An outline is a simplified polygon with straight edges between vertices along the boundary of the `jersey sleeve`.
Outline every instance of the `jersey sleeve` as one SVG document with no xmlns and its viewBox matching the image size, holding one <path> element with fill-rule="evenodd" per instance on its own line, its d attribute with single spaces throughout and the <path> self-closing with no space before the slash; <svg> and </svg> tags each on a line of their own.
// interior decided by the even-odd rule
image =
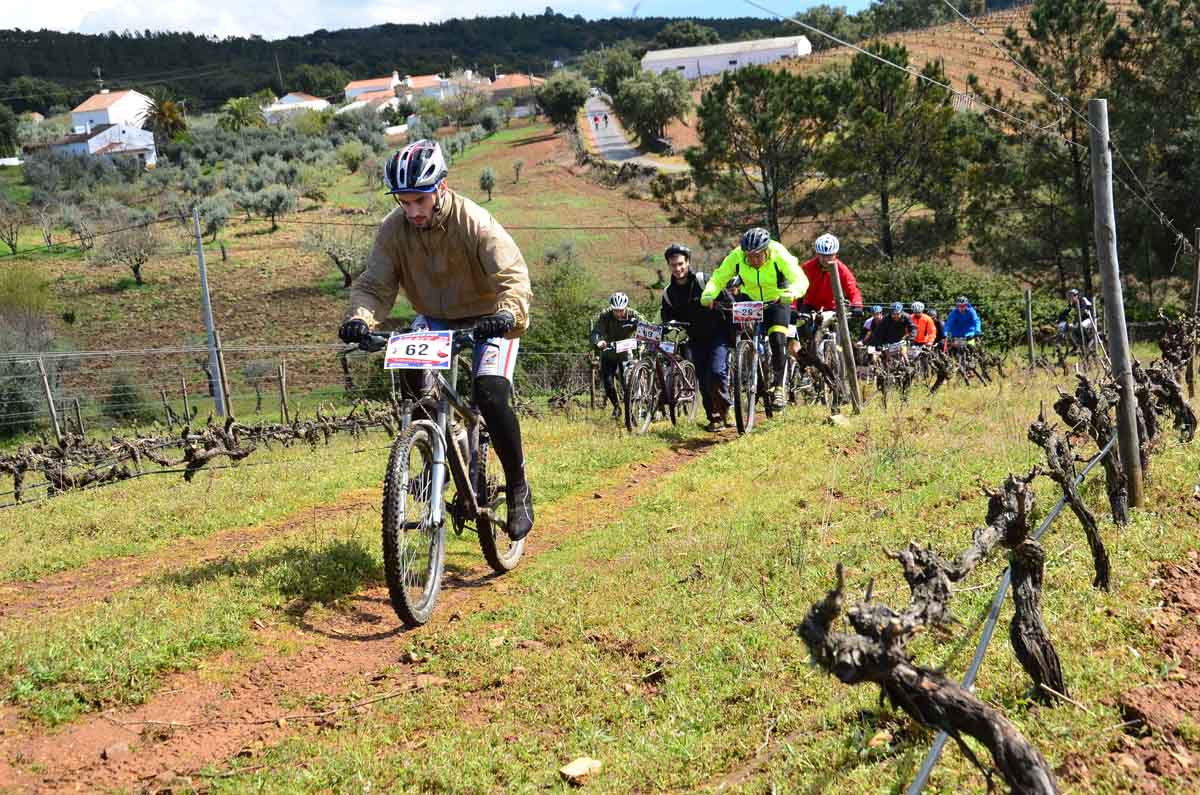
<svg viewBox="0 0 1200 795">
<path fill-rule="evenodd" d="M 736 271 L 740 256 L 740 249 L 733 249 L 725 258 L 709 279 L 701 296 L 701 303 L 707 305 L 714 301 L 720 292 L 728 283 Z"/>
<path fill-rule="evenodd" d="M 844 296 L 852 306 L 859 307 L 863 307 L 863 298 L 856 279 L 850 269 L 843 263 L 839 262 L 838 267 L 843 287 Z"/>
</svg>

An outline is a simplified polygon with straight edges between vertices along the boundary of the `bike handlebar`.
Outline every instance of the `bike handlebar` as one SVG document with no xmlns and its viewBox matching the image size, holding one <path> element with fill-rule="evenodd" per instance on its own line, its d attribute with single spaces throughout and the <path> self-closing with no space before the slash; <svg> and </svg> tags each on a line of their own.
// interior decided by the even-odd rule
<svg viewBox="0 0 1200 795">
<path fill-rule="evenodd" d="M 393 333 L 408 333 L 415 330 L 408 327 L 408 329 L 398 329 L 394 332 L 369 332 L 367 336 L 358 342 L 347 347 L 344 352 L 361 351 L 372 353 L 386 350 L 389 341 Z M 464 347 L 474 347 L 474 326 L 469 328 L 452 330 L 453 350 L 456 353 Z"/>
</svg>

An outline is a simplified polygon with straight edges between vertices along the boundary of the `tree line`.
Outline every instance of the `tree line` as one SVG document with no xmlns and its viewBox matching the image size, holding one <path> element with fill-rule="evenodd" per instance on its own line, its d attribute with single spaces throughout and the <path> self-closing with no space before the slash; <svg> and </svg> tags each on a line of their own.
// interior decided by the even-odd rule
<svg viewBox="0 0 1200 795">
<path fill-rule="evenodd" d="M 1162 220 L 1171 217 L 1188 232 L 1195 225 L 1193 187 L 1200 162 L 1200 90 L 1190 78 L 1200 60 L 1200 0 L 1138 0 L 1124 24 L 1103 0 L 1036 0 L 1025 31 L 1009 30 L 1004 44 L 1030 72 L 1023 75 L 1038 98 L 1022 106 L 1000 92 L 984 93 L 973 75 L 964 89 L 1012 116 L 956 109 L 942 62 L 914 64 L 902 45 L 874 40 L 866 49 L 904 68 L 899 70 L 861 53 L 847 64 L 810 74 L 753 67 L 726 74 L 703 94 L 695 119 L 700 145 L 684 154 L 693 170 L 687 175 L 661 175 L 653 185 L 655 196 L 675 222 L 687 224 L 707 240 L 727 236 L 728 224 L 766 224 L 775 237 L 806 235 L 813 220 L 823 220 L 843 238 L 847 258 L 890 265 L 961 253 L 1000 273 L 1061 290 L 1074 286 L 1096 295 L 1087 99 L 1109 98 L 1117 177 L 1116 193 L 1122 270 L 1134 278 L 1131 313 L 1152 317 L 1159 306 L 1177 300 L 1181 291 L 1167 289 L 1171 277 L 1179 288 L 1192 267 L 1178 268 L 1183 243 Z"/>
</svg>

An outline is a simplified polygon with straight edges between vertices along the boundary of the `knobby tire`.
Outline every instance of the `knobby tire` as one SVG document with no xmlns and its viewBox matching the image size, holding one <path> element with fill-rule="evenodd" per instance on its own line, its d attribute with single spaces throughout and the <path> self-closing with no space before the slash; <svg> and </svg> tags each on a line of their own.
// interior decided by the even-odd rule
<svg viewBox="0 0 1200 795">
<path fill-rule="evenodd" d="M 423 424 L 414 424 L 402 432 L 393 443 L 384 482 L 382 534 L 385 574 L 391 603 L 398 616 L 409 627 L 421 626 L 431 619 L 440 591 L 445 555 L 445 523 L 431 527 L 433 500 L 442 500 L 442 494 L 432 495 L 433 439 L 431 430 Z"/>
</svg>

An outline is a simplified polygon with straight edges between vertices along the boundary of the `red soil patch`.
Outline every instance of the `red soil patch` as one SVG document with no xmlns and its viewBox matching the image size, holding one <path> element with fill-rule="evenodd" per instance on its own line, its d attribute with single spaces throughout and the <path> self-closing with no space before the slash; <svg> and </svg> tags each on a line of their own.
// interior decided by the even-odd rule
<svg viewBox="0 0 1200 795">
<path fill-rule="evenodd" d="M 370 589 L 346 600 L 340 611 L 309 617 L 303 604 L 292 611 L 296 624 L 281 628 L 259 627 L 260 648 L 271 649 L 272 641 L 302 644 L 301 652 L 280 658 L 273 657 L 244 668 L 234 653 L 223 654 L 208 667 L 217 671 L 234 670 L 227 683 L 195 671 L 170 677 L 150 703 L 137 708 L 89 716 L 53 734 L 9 716 L 0 719 L 3 753 L 0 759 L 0 791 L 38 792 L 143 787 L 153 792 L 194 785 L 197 771 L 210 763 L 255 755 L 262 747 L 279 741 L 297 726 L 322 725 L 370 707 L 360 701 L 330 710 L 285 709 L 284 704 L 305 700 L 335 704 L 349 690 L 377 689 L 379 697 L 398 698 L 423 687 L 450 684 L 419 672 L 407 649 L 411 638 L 441 631 L 462 610 L 474 610 L 502 597 L 503 587 L 485 565 L 447 579 L 434 623 L 411 633 L 399 627 L 384 588 Z M 568 535 L 601 527 L 608 518 L 655 486 L 661 477 L 722 440 L 716 437 L 681 446 L 646 463 L 632 465 L 626 481 L 597 493 L 580 495 L 550 508 L 526 550 L 529 556 L 550 548 Z M 602 500 L 605 511 L 596 511 L 597 500 Z"/>
<path fill-rule="evenodd" d="M 1159 579 L 1163 608 L 1150 619 L 1161 648 L 1171 665 L 1164 681 L 1142 686 L 1121 695 L 1117 700 L 1127 723 L 1113 750 L 1098 759 L 1067 758 L 1057 772 L 1065 780 L 1086 785 L 1092 778 L 1092 769 L 1111 768 L 1119 770 L 1123 791 L 1149 795 L 1182 790 L 1180 784 L 1190 784 L 1193 791 L 1200 791 L 1200 554 L 1193 550 L 1185 563 L 1163 565 Z"/>
</svg>

